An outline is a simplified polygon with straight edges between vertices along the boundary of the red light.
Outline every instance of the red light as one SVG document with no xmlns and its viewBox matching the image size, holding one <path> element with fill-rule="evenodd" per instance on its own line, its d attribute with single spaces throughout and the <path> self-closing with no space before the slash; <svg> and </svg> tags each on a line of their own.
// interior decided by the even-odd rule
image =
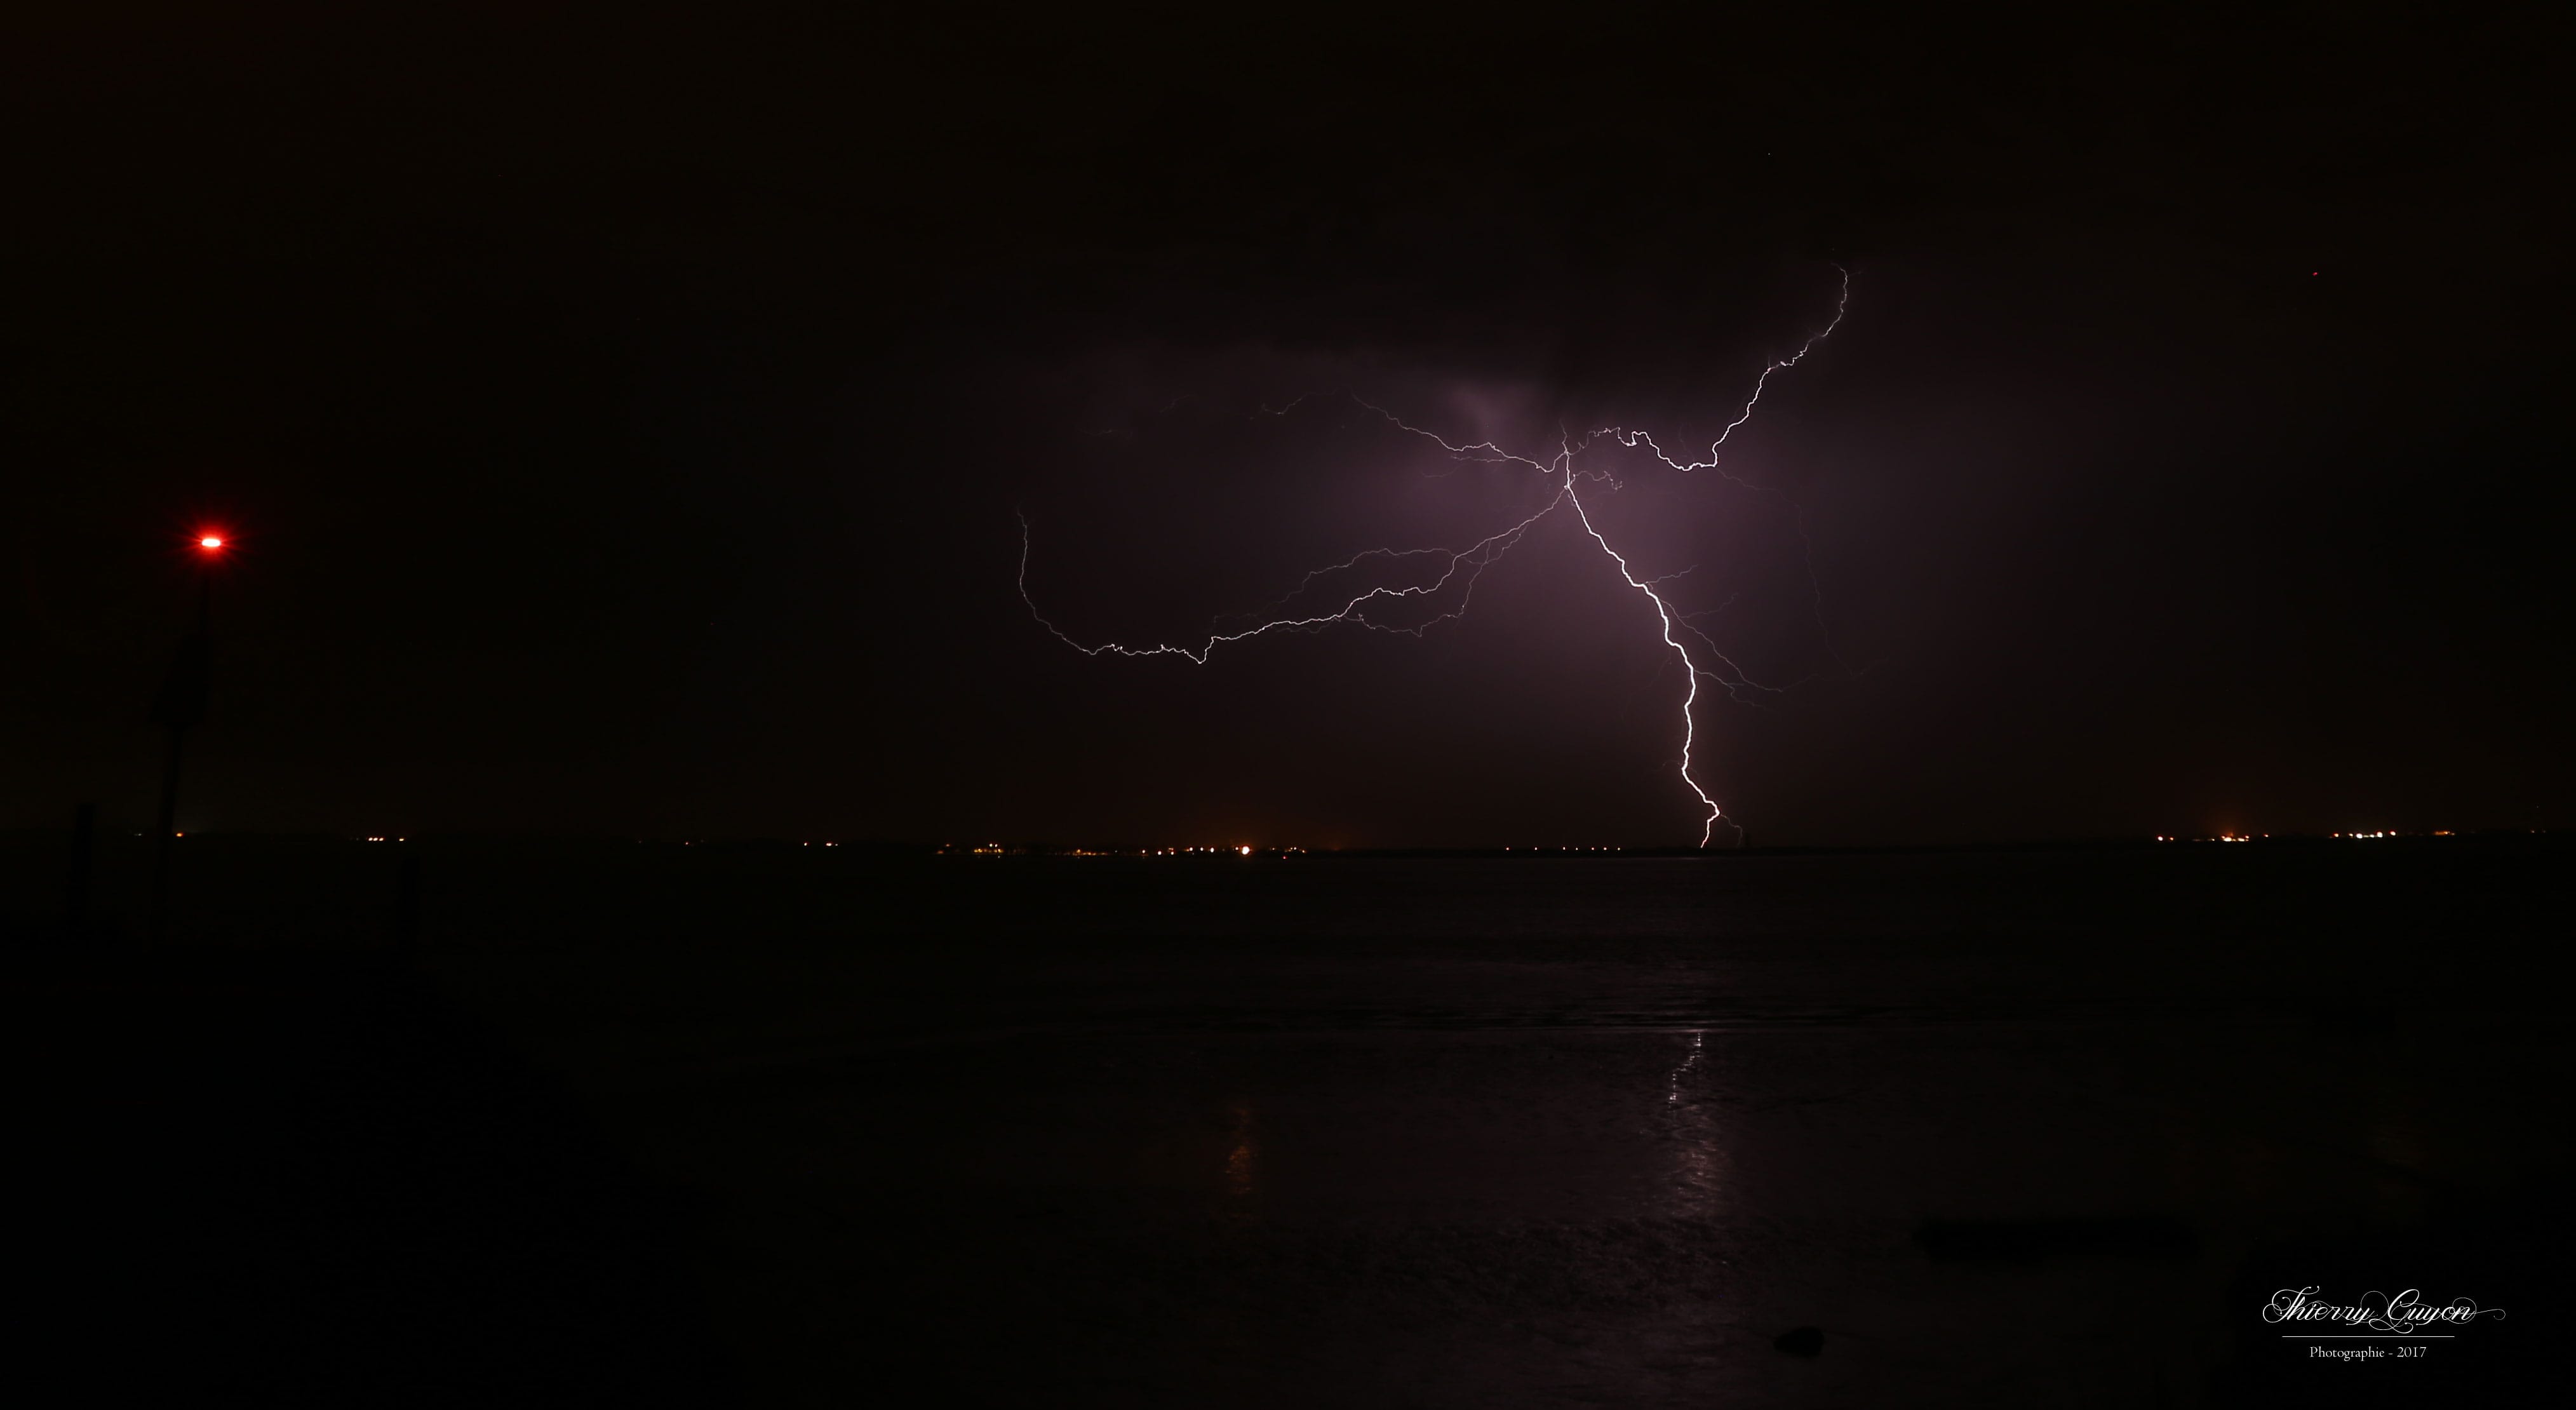
<svg viewBox="0 0 2576 1410">
<path fill-rule="evenodd" d="M 225 541 L 222 537 L 215 535 L 207 535 L 200 538 L 198 543 L 201 548 L 210 551 L 220 550 L 224 545 Z"/>
</svg>

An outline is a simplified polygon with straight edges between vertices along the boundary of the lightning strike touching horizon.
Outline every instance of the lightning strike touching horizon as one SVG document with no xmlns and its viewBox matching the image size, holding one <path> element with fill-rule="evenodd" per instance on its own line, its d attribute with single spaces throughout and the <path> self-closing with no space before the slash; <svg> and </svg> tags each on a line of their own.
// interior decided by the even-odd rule
<svg viewBox="0 0 2576 1410">
<path fill-rule="evenodd" d="M 1696 737 L 1695 708 L 1702 678 L 1717 682 L 1738 698 L 1743 688 L 1775 693 L 1779 689 L 1755 683 L 1656 589 L 1691 569 L 1642 580 L 1592 520 L 1576 486 L 1581 479 L 1616 484 L 1606 473 L 1577 471 L 1575 460 L 1596 441 L 1608 439 L 1626 448 L 1644 447 L 1662 464 L 1683 474 L 1718 467 L 1719 453 L 1732 434 L 1752 419 L 1771 376 L 1799 363 L 1839 327 L 1849 309 L 1850 275 L 1844 269 L 1834 313 L 1824 328 L 1807 338 L 1795 352 L 1766 364 L 1741 409 L 1716 435 L 1704 460 L 1676 461 L 1646 431 L 1614 426 L 1597 429 L 1579 438 L 1562 437 L 1556 454 L 1544 460 L 1506 450 L 1491 441 L 1456 443 L 1353 394 L 1351 400 L 1401 430 L 1432 442 L 1457 461 L 1526 467 L 1556 480 L 1556 492 L 1538 511 L 1466 548 L 1366 549 L 1336 564 L 1310 570 L 1277 605 L 1284 610 L 1323 580 L 1373 561 L 1434 560 L 1438 572 L 1427 581 L 1403 586 L 1374 586 L 1345 598 L 1332 610 L 1274 617 L 1237 631 L 1213 632 L 1195 646 L 1160 643 L 1142 647 L 1113 642 L 1086 645 L 1055 625 L 1040 609 L 1026 583 L 1033 536 L 1025 514 L 1020 515 L 1023 541 L 1017 586 L 1034 620 L 1065 644 L 1086 655 L 1137 658 L 1175 656 L 1203 666 L 1217 648 L 1278 632 L 1314 632 L 1342 624 L 1419 637 L 1433 624 L 1464 616 L 1481 572 L 1519 543 L 1534 524 L 1567 505 L 1625 582 L 1652 603 L 1659 617 L 1661 642 L 1681 660 L 1687 674 L 1679 777 L 1705 810 L 1700 847 L 1707 847 L 1720 820 L 1735 826 L 1693 772 Z M 1437 600 L 1455 584 L 1456 604 L 1405 626 L 1372 614 L 1372 609 Z M 1698 641 L 1731 675 L 1702 666 L 1676 631 Z M 1307 399 L 1302 396 L 1277 409 L 1262 405 L 1262 413 L 1278 418 Z M 1720 470 L 1728 481 L 1754 488 L 1751 483 Z"/>
</svg>

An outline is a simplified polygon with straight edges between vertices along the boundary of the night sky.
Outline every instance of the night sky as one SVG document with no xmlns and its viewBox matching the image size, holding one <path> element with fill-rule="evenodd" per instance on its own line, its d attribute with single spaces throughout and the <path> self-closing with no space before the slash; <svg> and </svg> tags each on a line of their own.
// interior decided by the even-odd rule
<svg viewBox="0 0 2576 1410">
<path fill-rule="evenodd" d="M 1083 641 L 1198 640 L 1366 547 L 1465 546 L 1543 505 L 1551 486 L 1527 468 L 1456 462 L 1366 413 L 1359 396 L 1451 437 L 1552 454 L 1561 427 L 1646 426 L 1668 447 L 1706 447 L 1763 370 L 1825 324 L 1847 270 L 1850 313 L 1726 444 L 1727 480 L 1604 453 L 1598 521 L 1748 675 L 1785 691 L 1701 695 L 1698 775 L 1757 843 L 1947 842 L 2216 832 L 2569 826 L 2568 293 L 2565 21 L 2556 7 L 2231 7 L 2203 20 L 2101 18 L 2091 6 L 1838 20 L 1817 11 L 1162 8 L 1136 15 L 849 6 L 830 22 L 516 6 L 268 10 L 251 19 L 76 6 L 8 23 L 0 315 L 7 610 L 0 612 L 0 825 L 61 826 L 82 799 L 143 826 L 158 754 L 146 711 L 192 604 L 186 539 L 219 524 L 239 545 L 216 593 L 216 693 L 181 803 L 182 828 L 1298 845 L 1689 844 L 1699 811 L 1676 774 L 1683 679 L 1645 603 L 1561 514 L 1486 571 L 1467 617 L 1415 637 L 1348 630 L 1266 638 L 1190 663 L 1086 658 L 1033 622 L 1017 586 L 1027 516 L 1030 592 Z"/>
</svg>

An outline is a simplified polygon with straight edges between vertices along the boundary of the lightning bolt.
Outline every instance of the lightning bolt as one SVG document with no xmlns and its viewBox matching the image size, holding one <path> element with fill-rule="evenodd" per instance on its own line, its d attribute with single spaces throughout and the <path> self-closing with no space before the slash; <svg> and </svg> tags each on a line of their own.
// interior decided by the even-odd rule
<svg viewBox="0 0 2576 1410">
<path fill-rule="evenodd" d="M 1731 822 L 1695 773 L 1696 707 L 1702 680 L 1717 682 L 1739 700 L 1744 689 L 1778 693 L 1753 681 L 1656 589 L 1681 573 L 1641 579 L 1594 522 L 1577 486 L 1582 480 L 1613 485 L 1607 473 L 1577 470 L 1576 460 L 1596 442 L 1609 441 L 1630 449 L 1642 447 L 1668 468 L 1684 473 L 1719 468 L 1720 453 L 1730 436 L 1752 419 L 1772 376 L 1799 364 L 1840 326 L 1849 310 L 1850 276 L 1845 270 L 1832 318 L 1790 354 L 1767 363 L 1742 406 L 1712 441 L 1705 459 L 1678 461 L 1646 431 L 1610 425 L 1579 437 L 1562 437 L 1555 455 L 1543 459 L 1510 451 L 1489 440 L 1463 444 L 1406 421 L 1390 410 L 1353 395 L 1351 400 L 1396 428 L 1437 445 L 1455 461 L 1524 467 L 1554 479 L 1556 492 L 1543 507 L 1516 523 L 1463 548 L 1366 549 L 1338 563 L 1310 570 L 1276 606 L 1283 610 L 1322 583 L 1371 563 L 1426 565 L 1429 579 L 1400 586 L 1381 585 L 1341 597 L 1339 607 L 1271 617 L 1239 630 L 1212 632 L 1196 643 L 1137 646 L 1113 642 L 1085 643 L 1047 619 L 1027 585 L 1033 533 L 1023 512 L 1018 588 L 1034 620 L 1059 640 L 1087 656 L 1138 658 L 1172 656 L 1203 666 L 1218 648 L 1281 632 L 1312 632 L 1348 625 L 1420 638 L 1432 625 L 1464 616 L 1481 572 L 1519 543 L 1532 527 L 1561 508 L 1569 508 L 1627 585 L 1653 605 L 1659 620 L 1661 642 L 1682 662 L 1686 677 L 1679 776 L 1705 810 L 1700 846 L 1707 847 L 1719 822 Z M 1456 601 L 1406 626 L 1395 615 L 1403 606 L 1442 602 L 1454 586 Z M 1699 662 L 1685 638 L 1696 641 L 1723 673 Z M 1279 408 L 1261 407 L 1268 416 L 1284 416 L 1307 398 L 1301 397 Z M 1736 484 L 1758 487 L 1720 469 L 1718 473 Z"/>
<path fill-rule="evenodd" d="M 1663 464 L 1682 473 L 1718 468 L 1720 450 L 1735 431 L 1751 420 L 1771 377 L 1800 363 L 1841 325 L 1849 308 L 1850 278 L 1848 270 L 1840 270 L 1841 282 L 1834 314 L 1823 328 L 1808 338 L 1792 355 L 1770 362 L 1758 377 L 1749 396 L 1734 419 L 1725 425 L 1711 444 L 1706 459 L 1687 463 L 1674 459 L 1646 432 L 1617 427 L 1600 428 L 1593 435 L 1616 438 L 1625 448 L 1644 446 Z M 1750 484 L 1720 470 L 1721 474 L 1738 484 Z"/>
</svg>

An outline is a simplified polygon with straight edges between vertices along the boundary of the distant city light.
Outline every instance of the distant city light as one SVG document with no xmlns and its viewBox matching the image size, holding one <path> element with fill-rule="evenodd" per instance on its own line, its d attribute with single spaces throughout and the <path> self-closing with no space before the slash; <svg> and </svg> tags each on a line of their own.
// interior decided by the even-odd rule
<svg viewBox="0 0 2576 1410">
<path fill-rule="evenodd" d="M 2394 839 L 2413 836 L 2451 837 L 2457 835 L 2454 830 L 2441 829 L 2426 833 L 2409 834 L 2396 829 L 2383 829 L 2374 831 L 2334 832 L 2324 835 L 2329 840 L 2363 840 Z M 2178 835 L 2156 834 L 2153 840 L 2160 842 L 2190 841 L 2201 842 L 2239 843 L 2271 839 L 2274 835 L 2269 833 L 2253 834 L 2239 833 L 2229 830 L 2216 835 L 2185 838 Z"/>
</svg>

